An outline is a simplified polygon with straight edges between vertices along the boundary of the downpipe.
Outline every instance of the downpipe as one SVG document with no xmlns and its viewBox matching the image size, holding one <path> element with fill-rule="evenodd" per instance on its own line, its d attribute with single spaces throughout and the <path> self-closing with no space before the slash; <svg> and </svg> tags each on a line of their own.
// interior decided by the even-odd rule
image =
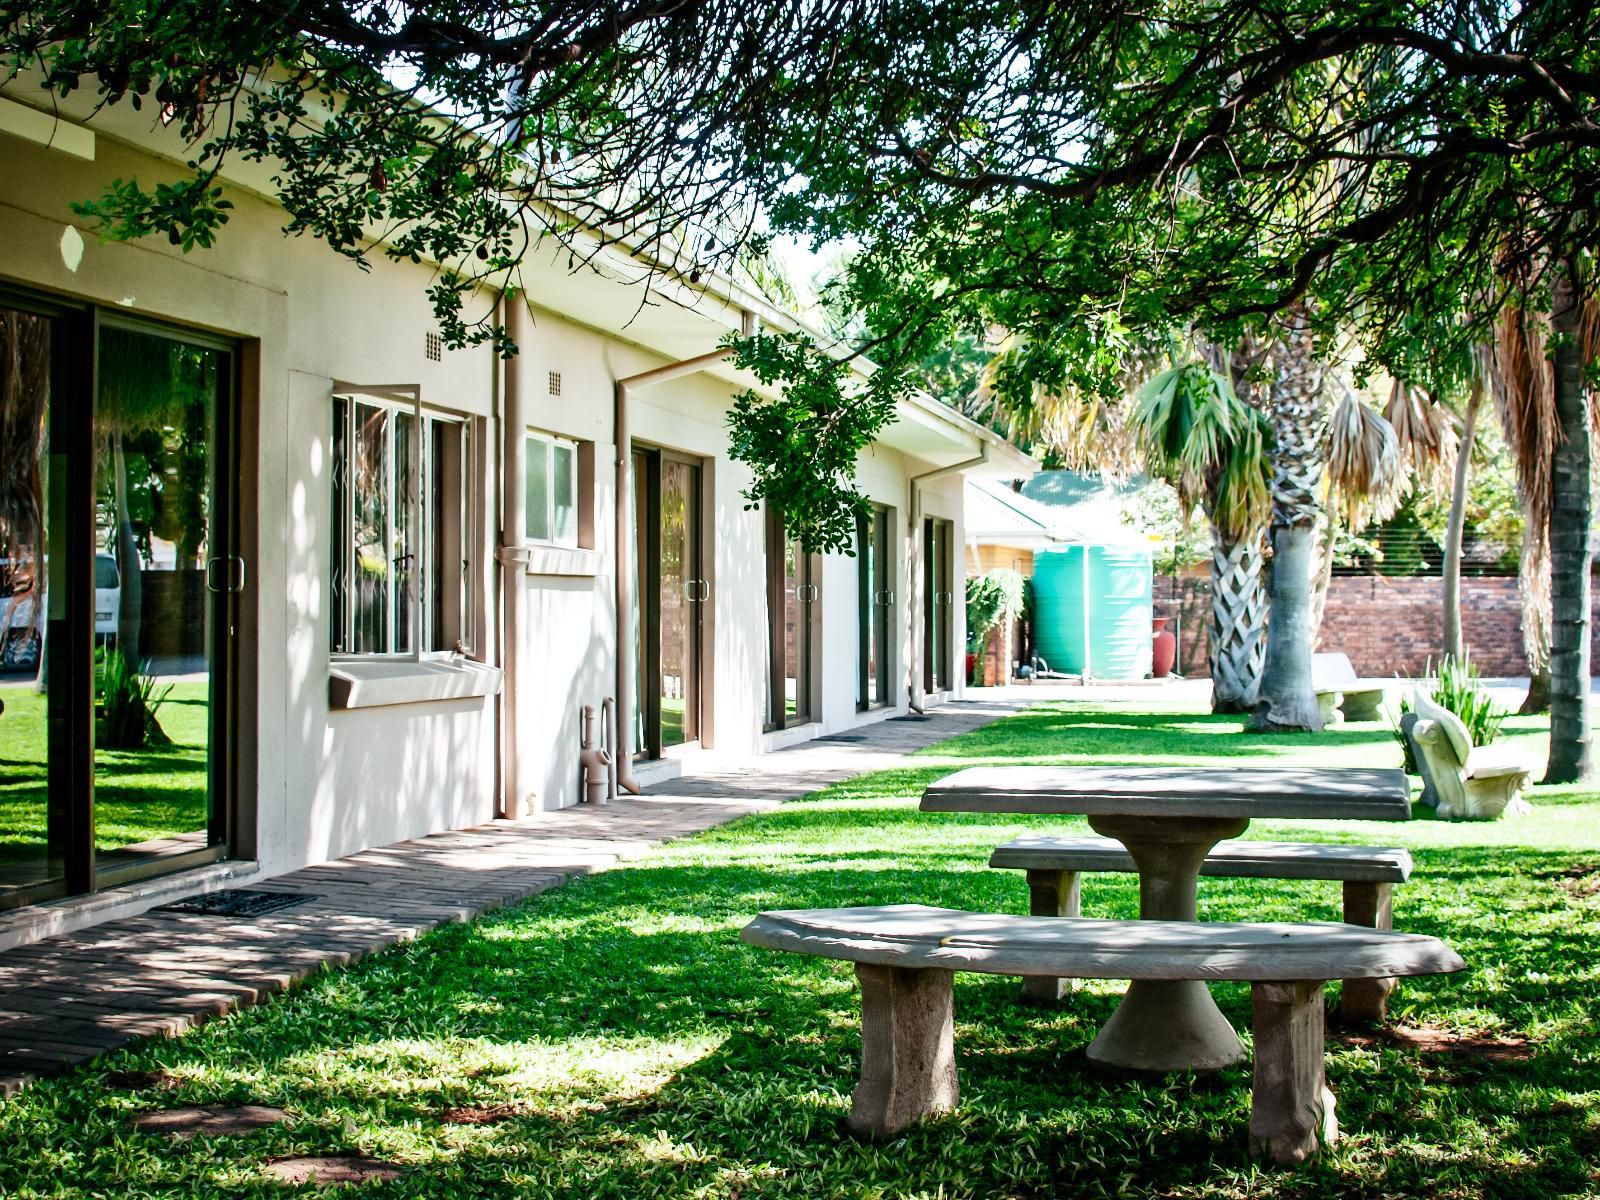
<svg viewBox="0 0 1600 1200">
<path fill-rule="evenodd" d="M 922 485 L 986 464 L 991 456 L 988 442 L 980 442 L 978 454 L 972 458 L 914 476 L 908 480 L 908 556 L 908 573 L 917 583 L 907 588 L 907 595 L 921 598 L 921 605 L 929 602 L 922 589 L 921 554 L 922 539 L 920 502 Z M 918 621 L 921 611 L 919 603 L 907 604 L 908 644 L 911 650 L 908 676 L 906 685 L 908 710 L 925 716 L 921 701 L 926 695 L 917 685 L 922 657 L 919 653 Z"/>
<path fill-rule="evenodd" d="M 594 734 L 597 709 L 592 705 L 584 705 L 581 712 L 582 727 L 579 757 L 586 803 L 603 805 L 607 802 L 612 766 L 611 756 L 607 750 L 596 744 Z"/>
</svg>

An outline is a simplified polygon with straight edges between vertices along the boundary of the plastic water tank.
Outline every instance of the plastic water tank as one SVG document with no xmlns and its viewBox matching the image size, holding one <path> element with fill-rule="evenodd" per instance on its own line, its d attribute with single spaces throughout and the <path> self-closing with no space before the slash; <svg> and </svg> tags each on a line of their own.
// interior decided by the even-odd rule
<svg viewBox="0 0 1600 1200">
<path fill-rule="evenodd" d="M 1035 553 L 1033 568 L 1035 640 L 1039 652 L 1053 670 L 1111 680 L 1142 679 L 1152 671 L 1152 555 L 1146 547 L 1125 545 L 1079 545 Z"/>
</svg>

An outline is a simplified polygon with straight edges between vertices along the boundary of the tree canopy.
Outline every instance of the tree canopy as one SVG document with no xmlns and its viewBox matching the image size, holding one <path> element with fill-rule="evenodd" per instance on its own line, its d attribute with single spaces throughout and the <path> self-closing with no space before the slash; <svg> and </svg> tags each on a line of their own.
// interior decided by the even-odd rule
<svg viewBox="0 0 1600 1200">
<path fill-rule="evenodd" d="M 803 4 L 694 0 L 521 0 L 421 2 L 49 0 L 0 8 L 0 53 L 14 80 L 64 95 L 91 88 L 99 104 L 141 106 L 178 131 L 189 151 L 189 179 L 150 187 L 123 179 L 83 205 L 114 236 L 164 235 L 186 247 L 212 245 L 229 216 L 220 182 L 231 160 L 269 163 L 290 230 L 359 260 L 375 252 L 440 264 L 432 292 L 447 339 L 505 338 L 462 304 L 478 284 L 504 285 L 535 241 L 552 238 L 578 256 L 615 241 L 692 280 L 759 250 L 773 232 L 852 247 L 838 303 L 861 314 L 870 337 L 848 348 L 878 361 L 865 420 L 829 419 L 852 401 L 849 380 L 821 355 L 740 341 L 735 353 L 798 386 L 786 402 L 817 439 L 870 437 L 899 371 L 952 339 L 999 326 L 1014 338 L 992 378 L 1020 411 L 1041 388 L 1109 386 L 1132 330 L 1192 325 L 1224 339 L 1296 305 L 1324 336 L 1356 315 L 1373 358 L 1402 366 L 1469 337 L 1505 305 L 1546 306 L 1555 263 L 1583 290 L 1592 274 L 1567 268 L 1593 250 L 1600 214 L 1600 11 L 1572 0 L 1513 5 L 1484 0 L 1164 0 L 1059 6 L 978 0 L 810 0 Z M 818 490 L 803 454 L 753 461 L 760 493 L 791 505 L 792 525 L 828 544 L 858 499 L 843 478 Z M 758 401 L 735 412 L 747 446 L 767 447 Z"/>
</svg>

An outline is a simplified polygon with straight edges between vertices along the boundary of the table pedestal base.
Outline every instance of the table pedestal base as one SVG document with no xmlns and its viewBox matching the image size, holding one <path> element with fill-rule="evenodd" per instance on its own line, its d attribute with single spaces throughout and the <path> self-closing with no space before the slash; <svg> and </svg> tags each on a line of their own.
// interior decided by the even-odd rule
<svg viewBox="0 0 1600 1200">
<path fill-rule="evenodd" d="M 1196 980 L 1131 980 L 1122 1003 L 1087 1050 L 1089 1059 L 1099 1065 L 1150 1072 L 1219 1070 L 1244 1058 L 1244 1046 L 1216 1005 L 1204 983 Z M 1197 879 L 1206 856 L 1218 841 L 1240 835 L 1248 826 L 1248 818 L 1165 818 L 1090 816 L 1089 823 L 1096 832 L 1120 841 L 1133 857 L 1140 873 L 1141 919 L 1183 921 L 1197 921 Z"/>
<path fill-rule="evenodd" d="M 1129 1070 L 1168 1073 L 1189 1070 L 1218 1070 L 1241 1060 L 1245 1053 L 1242 1043 L 1215 1003 L 1203 981 L 1131 981 L 1122 1002 L 1087 1050 L 1087 1056 L 1095 1064 Z"/>
</svg>

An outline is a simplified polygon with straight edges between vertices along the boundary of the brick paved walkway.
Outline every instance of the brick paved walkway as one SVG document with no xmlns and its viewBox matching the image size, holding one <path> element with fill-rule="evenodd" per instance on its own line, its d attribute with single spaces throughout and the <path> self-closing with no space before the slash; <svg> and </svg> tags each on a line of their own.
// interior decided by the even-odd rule
<svg viewBox="0 0 1600 1200">
<path fill-rule="evenodd" d="M 947 705 L 923 719 L 899 719 L 664 783 L 603 808 L 582 807 L 402 842 L 252 883 L 251 889 L 307 893 L 317 898 L 265 916 L 245 919 L 156 910 L 0 953 L 0 1095 L 10 1094 L 39 1075 L 57 1072 L 140 1037 L 177 1034 L 207 1019 L 262 1000 L 328 964 L 341 965 L 429 929 L 543 892 L 569 879 L 642 854 L 661 842 L 695 833 L 863 772 L 894 764 L 902 755 L 1019 710 L 1026 701 L 1008 700 Z"/>
</svg>

